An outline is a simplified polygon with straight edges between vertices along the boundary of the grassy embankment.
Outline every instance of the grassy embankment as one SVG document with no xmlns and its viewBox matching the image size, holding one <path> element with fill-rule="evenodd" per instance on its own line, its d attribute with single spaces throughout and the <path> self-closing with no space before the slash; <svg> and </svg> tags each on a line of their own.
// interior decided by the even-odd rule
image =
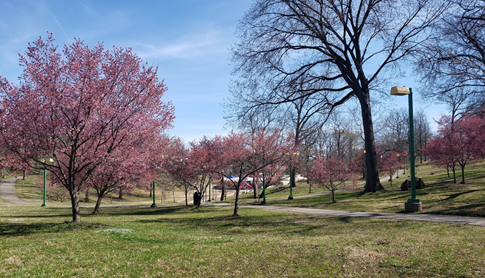
<svg viewBox="0 0 485 278">
<path fill-rule="evenodd" d="M 352 218 L 323 217 L 273 212 L 253 209 L 243 209 L 239 218 L 230 218 L 231 207 L 202 207 L 198 209 L 182 206 L 158 208 L 135 208 L 129 207 L 105 208 L 101 215 L 91 216 L 87 208 L 82 209 L 83 224 L 79 225 L 64 222 L 71 219 L 69 208 L 0 205 L 0 277 L 7 277 L 353 277 L 482 277 L 485 273 L 485 228 L 447 224 Z"/>
<path fill-rule="evenodd" d="M 202 207 L 198 209 L 182 206 L 157 208 L 141 207 L 104 207 L 99 215 L 91 216 L 91 208 L 81 208 L 83 225 L 70 224 L 70 209 L 65 207 L 15 206 L 0 202 L 0 277 L 218 277 L 485 277 L 485 228 L 450 224 L 339 217 L 325 217 L 247 209 L 240 210 L 241 217 L 231 219 L 232 207 Z M 444 172 L 429 169 L 423 166 L 418 167 L 418 175 L 423 177 L 428 187 L 417 192 L 426 211 L 467 215 L 483 215 L 485 180 L 485 168 L 482 163 L 469 166 L 466 185 L 453 185 Z M 400 211 L 409 193 L 398 191 L 397 187 L 404 179 L 400 178 L 391 189 L 385 182 L 386 192 L 362 195 L 351 191 L 339 193 L 336 204 L 331 204 L 330 196 L 316 196 L 310 198 L 278 201 L 275 197 L 288 197 L 288 191 L 268 192 L 270 204 L 375 211 Z M 18 190 L 24 195 L 33 194 L 34 200 L 42 200 L 34 185 L 18 185 Z M 308 194 L 308 189 L 302 182 L 294 191 L 295 196 Z M 140 197 L 125 197 L 124 204 L 136 203 Z"/>
<path fill-rule="evenodd" d="M 131 205 L 148 205 L 152 204 L 153 200 L 148 189 L 146 188 L 136 188 L 129 192 L 124 191 L 122 199 L 119 199 L 119 192 L 117 189 L 115 192 L 109 193 L 103 198 L 101 208 L 108 206 Z M 29 177 L 25 180 L 19 179 L 16 182 L 16 193 L 18 197 L 27 202 L 35 204 L 42 204 L 43 196 L 43 175 L 34 175 Z M 162 189 L 158 186 L 156 186 L 156 204 L 171 205 L 185 203 L 185 197 L 182 191 L 176 189 L 175 192 L 169 191 L 165 192 L 165 196 L 162 202 Z M 58 190 L 48 189 L 47 204 L 50 205 L 70 205 L 70 201 L 69 196 L 66 190 L 62 188 L 56 189 Z M 97 198 L 95 190 L 91 188 L 90 193 L 90 199 L 89 203 L 84 203 L 85 192 L 81 193 L 82 206 L 87 206 L 94 207 Z M 192 200 L 190 195 L 189 201 Z"/>
<path fill-rule="evenodd" d="M 426 164 L 417 166 L 416 176 L 421 177 L 426 184 L 426 188 L 417 190 L 417 196 L 423 204 L 423 213 L 443 214 L 485 217 L 485 162 L 467 165 L 465 174 L 466 184 L 459 184 L 461 180 L 461 172 L 457 172 L 457 184 L 454 184 L 452 176 L 448 177 L 445 169 Z M 272 187 L 268 189 L 267 194 L 269 205 L 308 207 L 341 210 L 381 212 L 403 212 L 405 203 L 410 196 L 410 191 L 400 191 L 400 186 L 409 175 L 409 171 L 406 171 L 406 175 L 402 175 L 397 179 L 393 179 L 391 187 L 389 180 L 383 183 L 385 191 L 374 193 L 360 194 L 362 189 L 344 191 L 336 194 L 337 203 L 332 203 L 331 196 L 327 195 L 314 196 L 306 198 L 296 198 L 292 200 L 287 200 L 289 193 L 288 185 L 283 188 Z M 299 182 L 293 190 L 294 197 L 309 195 L 309 186 L 304 182 Z M 242 194 L 242 200 L 257 203 L 252 197 L 252 193 Z M 324 193 L 329 191 L 323 188 L 313 187 L 311 193 Z"/>
</svg>

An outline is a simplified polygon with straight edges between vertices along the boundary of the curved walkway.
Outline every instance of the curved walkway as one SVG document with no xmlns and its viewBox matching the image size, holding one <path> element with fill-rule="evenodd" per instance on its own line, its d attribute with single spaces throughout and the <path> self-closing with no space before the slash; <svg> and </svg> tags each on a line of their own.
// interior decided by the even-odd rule
<svg viewBox="0 0 485 278">
<path fill-rule="evenodd" d="M 435 222 L 455 224 L 461 224 L 485 227 L 485 218 L 477 217 L 455 216 L 448 215 L 426 214 L 404 213 L 390 213 L 368 212 L 343 211 L 337 210 L 318 209 L 295 207 L 288 207 L 266 206 L 258 205 L 260 206 L 240 206 L 240 208 L 256 208 L 277 211 L 317 215 L 339 217 L 363 217 L 368 218 L 391 219 L 397 220 L 418 221 Z"/>
<path fill-rule="evenodd" d="M 437 222 L 444 223 L 469 225 L 485 227 L 485 218 L 473 217 L 427 214 L 403 213 L 389 213 L 367 212 L 342 211 L 338 210 L 317 209 L 296 207 L 282 207 L 274 206 L 252 205 L 240 205 L 239 208 L 251 208 L 296 213 L 300 213 L 325 216 L 340 217 L 360 217 L 386 219 L 416 221 Z M 6 203 L 21 205 L 37 205 L 26 202 L 17 197 L 15 193 L 15 182 L 16 178 L 12 177 L 1 181 L 0 186 L 0 198 Z M 218 206 L 234 206 L 230 203 L 203 203 L 203 205 Z"/>
<path fill-rule="evenodd" d="M 0 182 L 0 198 L 6 203 L 21 205 L 34 205 L 34 204 L 26 202 L 17 197 L 15 193 L 15 182 L 17 178 L 13 177 L 5 179 Z"/>
</svg>

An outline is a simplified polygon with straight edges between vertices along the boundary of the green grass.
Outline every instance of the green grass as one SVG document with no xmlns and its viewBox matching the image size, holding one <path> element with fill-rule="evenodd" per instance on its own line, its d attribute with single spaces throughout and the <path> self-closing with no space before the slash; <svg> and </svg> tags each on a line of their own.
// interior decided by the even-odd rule
<svg viewBox="0 0 485 278">
<path fill-rule="evenodd" d="M 422 177 L 427 187 L 417 190 L 417 196 L 423 204 L 423 210 L 419 213 L 426 213 L 485 217 L 485 162 L 468 165 L 465 172 L 466 184 L 454 184 L 452 177 L 447 177 L 446 170 L 430 165 L 420 165 L 417 169 L 417 177 Z M 378 212 L 404 212 L 404 204 L 410 196 L 410 191 L 400 191 L 400 186 L 408 176 L 409 170 L 405 175 L 393 180 L 392 187 L 388 181 L 383 183 L 386 190 L 374 193 L 361 194 L 362 189 L 340 192 L 336 194 L 337 203 L 332 203 L 331 195 L 323 195 L 304 198 L 296 198 L 292 200 L 287 200 L 289 193 L 289 188 L 280 189 L 273 187 L 268 189 L 267 199 L 269 205 L 305 207 L 341 210 Z M 309 188 L 306 183 L 300 182 L 293 190 L 294 197 L 308 195 Z M 252 197 L 252 193 L 242 195 L 242 202 L 257 203 Z M 313 187 L 311 193 L 329 193 L 323 188 Z M 461 173 L 457 173 L 457 182 L 461 180 Z"/>
<path fill-rule="evenodd" d="M 83 224 L 73 224 L 70 208 L 54 206 L 54 202 L 48 202 L 48 207 L 11 205 L 0 202 L 0 277 L 485 277 L 485 235 L 483 227 L 448 224 L 360 218 L 312 216 L 253 209 L 240 209 L 240 217 L 231 218 L 233 207 L 202 207 L 198 209 L 182 206 L 153 208 L 143 207 L 110 207 L 109 197 L 101 208 L 101 215 L 90 215 L 93 206 L 81 208 Z M 418 176 L 423 177 L 428 187 L 417 191 L 425 212 L 484 216 L 485 167 L 483 163 L 468 166 L 467 185 L 454 185 L 442 169 L 425 165 L 418 167 Z M 332 204 L 329 194 L 288 201 L 289 189 L 269 189 L 268 196 L 269 205 L 295 206 L 349 210 L 400 212 L 410 193 L 399 191 L 398 187 L 405 179 L 400 177 L 391 188 L 388 183 L 383 183 L 387 191 L 361 195 L 356 190 L 337 193 L 337 204 Z M 41 193 L 35 185 L 35 178 L 29 178 L 24 185 L 17 183 L 16 191 L 26 201 L 41 201 Z M 117 204 L 152 203 L 150 198 L 139 193 L 139 196 L 128 196 Z M 294 197 L 308 194 L 306 183 L 299 183 L 293 192 Z M 243 194 L 243 201 L 253 202 L 252 194 Z M 326 192 L 321 188 L 314 188 L 312 192 Z"/>
<path fill-rule="evenodd" d="M 83 224 L 64 223 L 71 220 L 70 210 L 66 208 L 48 207 L 0 206 L 0 277 L 7 277 L 480 277 L 485 275 L 485 239 L 484 228 L 449 224 L 381 220 L 375 219 L 323 217 L 248 209 L 240 210 L 241 217 L 231 218 L 232 207 L 203 207 L 195 209 L 182 206 L 159 208 L 105 208 L 103 214 L 91 216 L 89 210 L 82 209 Z"/>
<path fill-rule="evenodd" d="M 32 175 L 24 180 L 20 179 L 16 180 L 16 193 L 19 198 L 27 202 L 35 204 L 42 204 L 43 200 L 43 175 Z M 118 191 L 112 193 L 108 193 L 103 199 L 101 207 L 115 205 L 148 205 L 152 204 L 153 200 L 150 196 L 148 190 L 140 188 L 136 188 L 130 193 L 125 192 L 123 195 L 123 199 L 118 199 Z M 173 202 L 172 191 L 168 192 L 163 203 L 160 201 L 161 195 L 159 186 L 156 189 L 157 201 L 156 199 L 157 204 L 171 205 L 180 204 L 180 200 L 184 199 L 184 195 L 180 190 L 176 190 L 175 195 L 176 202 Z M 55 196 L 54 192 L 48 192 L 47 197 L 47 205 L 70 205 L 70 200 L 67 192 L 64 188 L 65 200 L 62 202 Z M 96 192 L 91 188 L 90 195 L 90 202 L 88 203 L 82 202 L 81 205 L 87 205 L 93 207 L 96 201 Z M 81 200 L 84 201 L 85 192 L 81 192 Z"/>
</svg>

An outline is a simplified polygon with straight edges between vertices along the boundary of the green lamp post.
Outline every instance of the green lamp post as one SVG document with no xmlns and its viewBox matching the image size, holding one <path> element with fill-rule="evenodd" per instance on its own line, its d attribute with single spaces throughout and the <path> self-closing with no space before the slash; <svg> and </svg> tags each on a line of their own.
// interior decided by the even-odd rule
<svg viewBox="0 0 485 278">
<path fill-rule="evenodd" d="M 46 161 L 44 158 L 42 161 L 44 165 L 44 171 L 43 188 L 43 202 L 42 207 L 43 207 L 47 206 L 46 201 L 46 180 L 47 176 L 46 165 Z M 53 162 L 53 159 L 51 158 L 49 158 L 48 162 Z"/>
<path fill-rule="evenodd" d="M 151 206 L 152 207 L 156 207 L 157 205 L 155 199 L 156 201 L 155 192 L 155 181 L 153 181 L 152 186 L 153 192 L 152 197 L 153 195 L 153 202 Z"/>
<path fill-rule="evenodd" d="M 420 201 L 416 196 L 415 168 L 414 147 L 414 128 L 413 111 L 413 107 L 412 88 L 396 86 L 391 88 L 391 95 L 396 95 L 400 96 L 404 95 L 408 95 L 409 117 L 409 148 L 410 162 L 411 196 L 405 204 L 405 211 L 413 212 L 422 210 L 422 205 Z"/>
</svg>

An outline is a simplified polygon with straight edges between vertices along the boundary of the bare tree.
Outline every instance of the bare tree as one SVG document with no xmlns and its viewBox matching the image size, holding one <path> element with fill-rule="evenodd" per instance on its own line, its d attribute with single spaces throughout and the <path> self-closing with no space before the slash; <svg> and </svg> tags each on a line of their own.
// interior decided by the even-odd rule
<svg viewBox="0 0 485 278">
<path fill-rule="evenodd" d="M 408 144 L 409 120 L 408 113 L 407 109 L 403 108 L 401 109 L 393 109 L 388 112 L 383 124 L 383 128 L 380 135 L 380 147 L 385 151 L 389 151 L 391 150 L 399 152 L 403 151 L 408 149 Z"/>
<path fill-rule="evenodd" d="M 426 39 L 426 31 L 445 10 L 447 1 L 433 0 L 363 0 L 359 1 L 345 0 L 338 1 L 308 0 L 258 0 L 240 21 L 239 30 L 240 41 L 233 50 L 233 61 L 235 65 L 235 74 L 239 75 L 238 85 L 246 88 L 245 92 L 251 94 L 259 90 L 264 93 L 263 101 L 292 102 L 302 98 L 301 91 L 308 95 L 313 95 L 330 108 L 329 112 L 353 97 L 357 98 L 360 105 L 365 138 L 366 160 L 369 184 L 365 191 L 376 191 L 382 189 L 377 168 L 375 143 L 370 102 L 370 91 L 380 85 L 385 70 L 411 53 Z M 302 78 L 306 79 L 302 90 L 291 90 Z M 256 100 L 258 95 L 251 95 L 250 99 Z"/>
<path fill-rule="evenodd" d="M 429 97 L 436 97 L 440 100 L 449 104 L 454 120 L 457 110 L 477 110 L 485 107 L 485 97 L 483 93 L 485 86 L 485 0 L 453 0 L 454 7 L 452 15 L 443 18 L 432 38 L 426 44 L 419 56 L 418 69 L 422 76 L 425 86 L 429 88 L 438 88 L 434 90 L 426 90 L 425 94 Z"/>
<path fill-rule="evenodd" d="M 432 137 L 431 127 L 428 118 L 423 110 L 418 110 L 414 117 L 414 126 L 415 144 L 416 156 L 420 158 L 420 163 L 423 163 L 423 155 L 423 151 Z M 424 157 L 424 160 L 426 160 L 426 157 Z"/>
</svg>

